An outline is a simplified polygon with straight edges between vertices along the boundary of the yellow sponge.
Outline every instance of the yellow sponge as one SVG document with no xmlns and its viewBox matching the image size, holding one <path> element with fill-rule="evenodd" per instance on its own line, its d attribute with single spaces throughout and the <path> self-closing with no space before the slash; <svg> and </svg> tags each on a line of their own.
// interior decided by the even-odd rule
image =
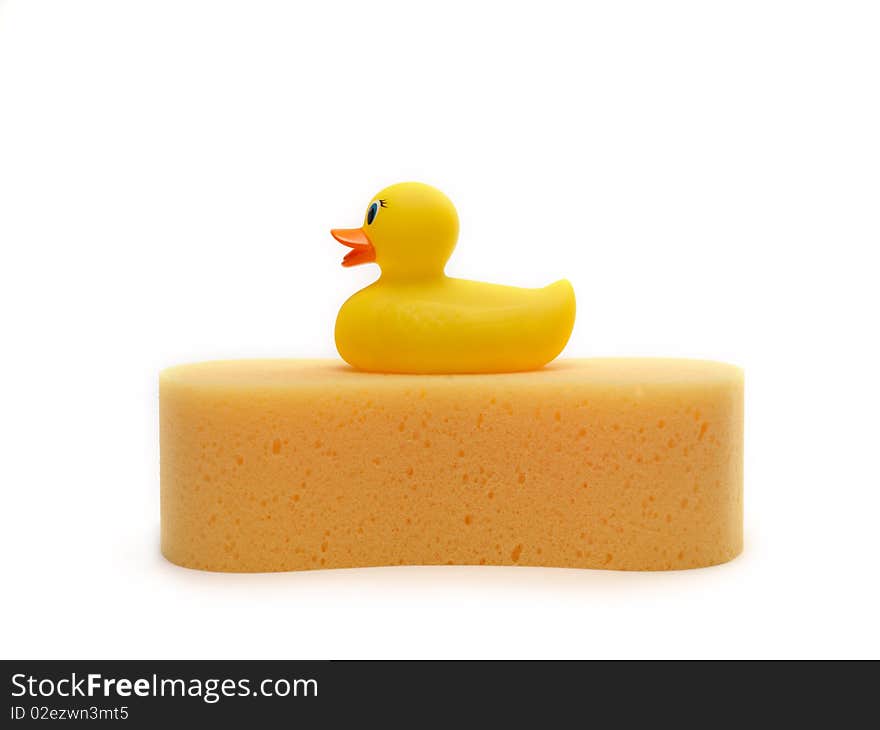
<svg viewBox="0 0 880 730">
<path fill-rule="evenodd" d="M 389 375 L 360 373 L 332 360 L 278 360 L 213 362 L 169 368 L 160 377 L 162 551 L 170 561 L 187 567 L 221 571 L 269 571 L 407 564 L 494 564 L 645 570 L 693 568 L 729 561 L 742 550 L 743 376 L 736 366 L 704 361 L 647 359 L 563 359 L 535 372 L 483 375 Z"/>
</svg>

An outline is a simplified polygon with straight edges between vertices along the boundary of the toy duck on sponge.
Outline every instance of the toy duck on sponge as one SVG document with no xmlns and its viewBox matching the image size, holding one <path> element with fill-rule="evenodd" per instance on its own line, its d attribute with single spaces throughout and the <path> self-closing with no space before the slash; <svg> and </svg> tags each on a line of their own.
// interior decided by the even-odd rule
<svg viewBox="0 0 880 730">
<path fill-rule="evenodd" d="M 440 191 L 423 183 L 407 182 L 386 187 L 369 203 L 362 228 L 331 230 L 334 239 L 353 249 L 343 258 L 343 267 L 375 262 L 382 268 L 379 280 L 350 297 L 339 310 L 334 337 L 341 357 L 356 369 L 387 373 L 494 373 L 540 369 L 560 353 L 570 337 L 575 317 L 575 296 L 571 284 L 563 279 L 541 289 L 527 289 L 446 277 L 444 268 L 456 244 L 459 228 L 457 212 L 449 199 Z"/>
</svg>

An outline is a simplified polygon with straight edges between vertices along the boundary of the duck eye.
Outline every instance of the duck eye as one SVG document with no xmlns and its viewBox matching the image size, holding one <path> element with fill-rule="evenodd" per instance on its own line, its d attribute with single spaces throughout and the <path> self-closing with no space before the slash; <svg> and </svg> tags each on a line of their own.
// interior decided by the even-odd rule
<svg viewBox="0 0 880 730">
<path fill-rule="evenodd" d="M 367 224 L 370 225 L 374 220 L 378 212 L 380 206 L 379 202 L 375 202 L 370 205 L 368 210 L 367 217 Z"/>
</svg>

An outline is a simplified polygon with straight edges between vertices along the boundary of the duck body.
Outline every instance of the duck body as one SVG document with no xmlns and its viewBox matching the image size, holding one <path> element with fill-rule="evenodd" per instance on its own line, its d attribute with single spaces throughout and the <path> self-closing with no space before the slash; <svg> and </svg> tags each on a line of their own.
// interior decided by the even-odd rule
<svg viewBox="0 0 880 730">
<path fill-rule="evenodd" d="M 430 281 L 412 282 L 389 282 L 380 280 L 353 295 L 342 307 L 337 318 L 335 333 L 337 348 L 343 359 L 356 368 L 367 371 L 397 373 L 477 373 L 522 371 L 540 368 L 558 355 L 567 343 L 574 323 L 575 299 L 572 285 L 564 279 L 543 288 L 531 289 L 491 284 L 442 276 Z"/>
<path fill-rule="evenodd" d="M 565 279 L 535 290 L 446 277 L 444 268 L 458 238 L 458 215 L 448 198 L 437 189 L 421 183 L 402 183 L 383 189 L 369 205 L 362 228 L 331 230 L 335 239 L 352 249 L 343 259 L 343 267 L 377 262 L 383 273 L 376 282 L 350 297 L 339 310 L 335 330 L 336 347 L 344 360 L 356 368 L 367 371 L 393 373 L 478 373 L 511 372 L 538 369 L 559 355 L 570 337 L 576 315 L 573 286 Z"/>
</svg>

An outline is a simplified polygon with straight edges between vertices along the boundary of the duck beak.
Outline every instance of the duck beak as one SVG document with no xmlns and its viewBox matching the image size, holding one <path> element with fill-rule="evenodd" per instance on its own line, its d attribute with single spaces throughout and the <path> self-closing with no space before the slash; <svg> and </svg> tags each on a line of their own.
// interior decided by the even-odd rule
<svg viewBox="0 0 880 730">
<path fill-rule="evenodd" d="M 362 228 L 354 229 L 331 229 L 331 235 L 340 243 L 353 249 L 345 255 L 342 261 L 342 266 L 347 267 L 376 261 L 376 252 L 370 240 Z"/>
</svg>

